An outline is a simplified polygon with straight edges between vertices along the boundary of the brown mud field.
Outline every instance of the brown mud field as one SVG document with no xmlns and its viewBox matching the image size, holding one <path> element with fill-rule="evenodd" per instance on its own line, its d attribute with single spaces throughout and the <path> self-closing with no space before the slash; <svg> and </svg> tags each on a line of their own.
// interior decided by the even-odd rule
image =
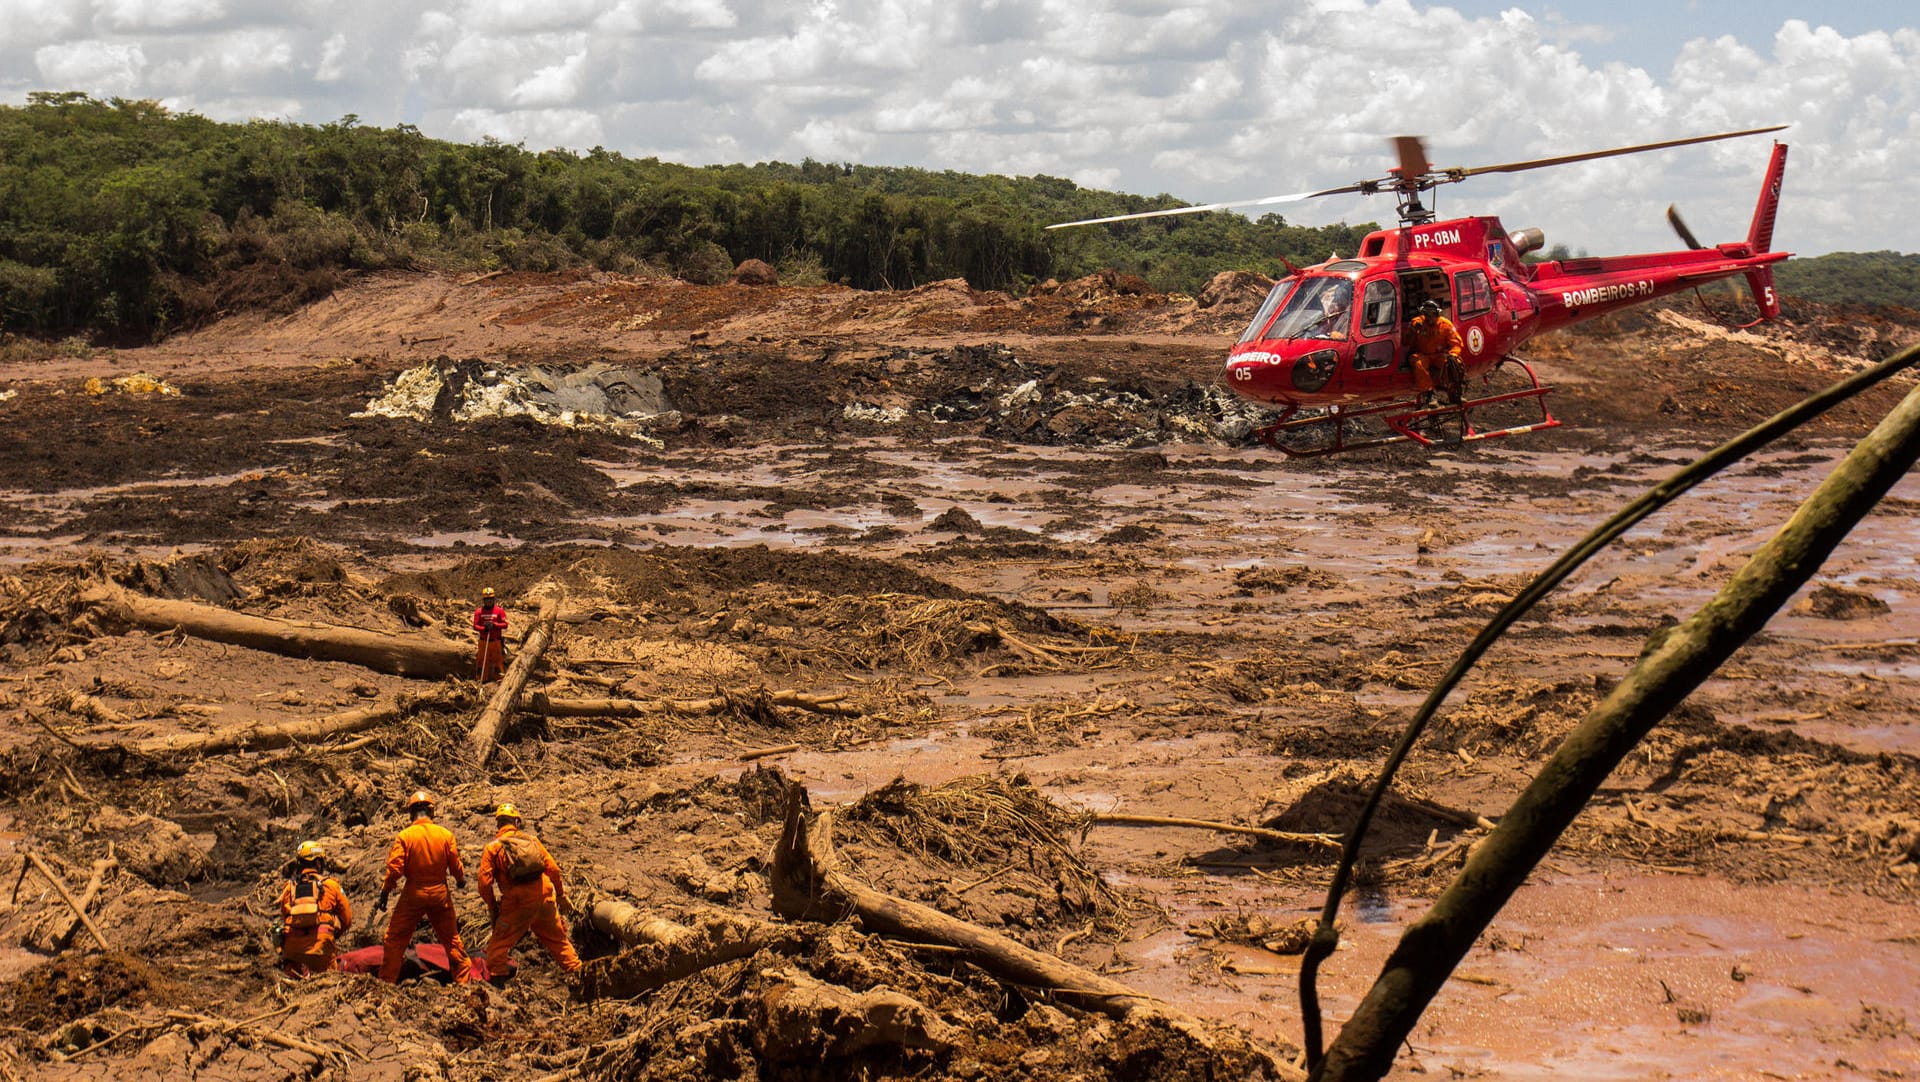
<svg viewBox="0 0 1920 1082">
<path fill-rule="evenodd" d="M 1105 818 L 1154 815 L 1334 835 L 1424 693 L 1501 604 L 1591 527 L 1705 448 L 1920 336 L 1913 314 L 1793 307 L 1781 325 L 1728 332 L 1693 303 L 1637 312 L 1534 343 L 1562 428 L 1511 440 L 1290 461 L 1249 443 L 1261 416 L 1219 386 L 1220 361 L 1259 289 L 1169 298 L 1099 275 L 1017 300 L 945 283 L 899 294 L 513 275 L 372 277 L 286 318 L 242 317 L 139 351 L 66 350 L 0 365 L 0 878 L 0 1078 L 1233 1079 L 1286 1076 L 1300 1037 L 1298 922 L 1317 913 L 1333 863 L 1325 845 Z M 1401 1050 L 1392 1077 L 1920 1079 L 1920 482 L 1902 483 L 1798 596 L 1633 754 L 1477 944 Z M 1912 383 L 1898 379 L 1690 493 L 1580 571 L 1498 644 L 1442 709 L 1376 824 L 1320 986 L 1331 1032 L 1353 1011 L 1389 952 L 1562 738 L 1629 668 L 1648 636 L 1699 609 Z M 377 944 L 385 921 L 370 914 L 405 793 L 431 787 L 472 868 L 499 801 L 514 801 L 563 866 L 586 973 L 573 983 L 528 939 L 504 988 L 342 974 L 295 981 L 274 966 L 274 900 L 299 841 L 321 839 L 356 912 L 346 947 Z M 458 643 L 483 585 L 509 605 L 508 658 L 529 647 L 542 599 L 564 597 L 517 709 L 483 765 L 468 740 L 495 686 L 228 640 L 143 612 L 241 614 L 364 629 L 428 653 Z M 1001 971 L 984 953 L 860 909 L 858 889 L 914 903 L 1132 992 L 1103 996 Z M 832 874 L 782 842 L 800 791 Z M 468 947 L 486 942 L 486 912 L 470 890 L 458 900 Z M 84 903 L 105 950 L 59 891 Z"/>
</svg>

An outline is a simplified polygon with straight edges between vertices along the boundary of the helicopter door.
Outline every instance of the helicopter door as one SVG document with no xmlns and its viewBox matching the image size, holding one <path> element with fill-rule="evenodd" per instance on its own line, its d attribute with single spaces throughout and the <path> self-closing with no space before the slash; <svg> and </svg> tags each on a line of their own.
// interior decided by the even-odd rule
<svg viewBox="0 0 1920 1082">
<path fill-rule="evenodd" d="M 1394 361 L 1399 352 L 1399 292 L 1393 278 L 1380 278 L 1366 283 L 1363 290 L 1355 348 L 1348 369 L 1343 375 L 1341 390 L 1347 394 L 1368 395 L 1391 386 L 1394 372 Z"/>
</svg>

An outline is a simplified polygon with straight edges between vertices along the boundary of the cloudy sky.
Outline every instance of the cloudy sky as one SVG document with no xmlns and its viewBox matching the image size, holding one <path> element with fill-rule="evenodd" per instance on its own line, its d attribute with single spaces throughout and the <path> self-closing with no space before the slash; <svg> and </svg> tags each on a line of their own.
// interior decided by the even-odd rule
<svg viewBox="0 0 1920 1082">
<path fill-rule="evenodd" d="M 1206 202 L 1308 190 L 1382 175 L 1391 135 L 1420 133 L 1436 166 L 1476 166 L 1783 122 L 1792 149 L 1776 246 L 1800 252 L 1920 248 L 1920 217 L 1908 212 L 1920 166 L 1920 5 L 1907 0 L 1854 0 L 1848 6 L 1756 0 L 1633 0 L 1556 4 L 1398 0 L 870 0 L 155 0 L 0 0 L 0 102 L 21 103 L 35 89 L 148 99 L 221 120 L 267 117 L 322 124 L 355 113 L 365 125 L 413 124 L 432 136 L 472 142 L 488 135 L 532 149 L 594 147 L 688 163 L 812 159 L 1070 178 L 1085 185 Z M 1768 136 L 1473 181 L 1439 192 L 1442 215 L 1490 213 L 1595 254 L 1674 247 L 1661 215 L 1672 200 L 1707 242 L 1743 238 L 1768 151 Z M 1300 224 L 1391 219 L 1386 197 L 1343 196 L 1283 208 Z"/>
</svg>

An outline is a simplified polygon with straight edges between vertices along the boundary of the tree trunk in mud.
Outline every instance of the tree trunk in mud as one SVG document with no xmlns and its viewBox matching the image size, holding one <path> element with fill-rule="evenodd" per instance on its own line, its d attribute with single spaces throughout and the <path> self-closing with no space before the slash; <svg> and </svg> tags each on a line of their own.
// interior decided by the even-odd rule
<svg viewBox="0 0 1920 1082">
<path fill-rule="evenodd" d="M 776 849 L 772 879 L 774 908 L 788 919 L 838 920 L 851 912 L 869 930 L 958 948 L 968 960 L 998 979 L 1024 987 L 1046 989 L 1061 1000 L 1117 1018 L 1160 1021 L 1213 1054 L 1244 1059 L 1277 1077 L 1292 1080 L 1304 1079 L 1304 1073 L 1230 1031 L 1215 1028 L 1171 1006 L 1103 976 L 927 906 L 876 891 L 840 873 L 832 842 L 832 812 L 819 813 L 810 831 L 806 821 L 804 787 L 796 783 L 789 787 L 784 830 Z"/>
<path fill-rule="evenodd" d="M 1399 1047 L 1454 967 L 1619 763 L 1694 689 L 1708 678 L 1818 571 L 1831 551 L 1920 458 L 1920 389 L 1914 391 L 1844 459 L 1790 520 L 1699 612 L 1651 642 L 1635 667 L 1566 739 L 1427 913 L 1406 930 L 1375 983 L 1311 1075 L 1316 1080 L 1376 1079 L 1389 1072 Z"/>
<path fill-rule="evenodd" d="M 703 699 L 675 700 L 636 700 L 605 698 L 555 698 L 536 692 L 525 707 L 529 712 L 546 716 L 571 717 L 637 717 L 663 713 L 693 716 L 708 715 L 725 711 L 738 700 L 725 696 Z M 817 713 L 841 716 L 859 716 L 859 708 L 843 704 L 839 695 L 813 695 L 794 690 L 784 689 L 770 692 L 751 690 L 745 693 L 746 697 L 762 696 L 768 705 L 792 707 Z"/>
<path fill-rule="evenodd" d="M 701 916 L 691 927 L 664 920 L 620 902 L 600 901 L 589 910 L 589 923 L 630 946 L 618 955 L 589 961 L 581 973 L 580 988 L 583 998 L 632 998 L 720 964 L 752 956 L 766 949 L 790 954 L 805 952 L 809 939 L 793 927 L 717 911 Z"/>
<path fill-rule="evenodd" d="M 1267 828 L 1196 819 L 1111 813 L 1095 814 L 1091 821 L 1096 825 L 1181 827 L 1244 835 L 1270 841 L 1341 851 L 1340 836 L 1321 833 L 1286 832 Z"/>
<path fill-rule="evenodd" d="M 601 900 L 592 905 L 587 913 L 588 923 L 598 930 L 611 936 L 628 946 L 652 944 L 671 945 L 694 935 L 693 930 L 687 926 L 663 919 L 624 902 L 609 900 Z"/>
<path fill-rule="evenodd" d="M 334 737 L 371 729 L 409 715 L 424 705 L 436 705 L 449 701 L 441 698 L 406 696 L 389 703 L 374 705 L 310 720 L 237 726 L 208 733 L 191 733 L 149 738 L 129 743 L 99 743 L 87 745 L 96 748 L 124 748 L 149 758 L 188 755 L 214 755 L 246 748 L 266 750 L 296 743 L 317 743 Z"/>
<path fill-rule="evenodd" d="M 352 663 L 383 673 L 422 679 L 437 679 L 467 673 L 472 662 L 467 646 L 436 636 L 391 634 L 350 627 L 250 615 L 199 603 L 143 596 L 108 584 L 88 590 L 81 599 L 119 623 L 156 630 L 176 630 L 188 636 L 297 658 Z"/>
<path fill-rule="evenodd" d="M 515 659 L 502 678 L 500 686 L 470 732 L 469 743 L 476 761 L 484 766 L 491 755 L 507 720 L 514 714 L 524 687 L 550 642 L 565 592 L 556 588 L 542 603 L 535 626 L 523 642 Z"/>
</svg>

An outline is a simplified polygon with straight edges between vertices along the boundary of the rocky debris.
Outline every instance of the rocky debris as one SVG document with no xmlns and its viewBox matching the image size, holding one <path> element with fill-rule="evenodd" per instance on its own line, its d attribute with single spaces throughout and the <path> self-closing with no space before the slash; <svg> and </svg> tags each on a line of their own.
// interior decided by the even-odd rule
<svg viewBox="0 0 1920 1082">
<path fill-rule="evenodd" d="M 1240 270 L 1231 270 L 1218 273 L 1203 287 L 1196 299 L 1200 309 L 1211 309 L 1223 305 L 1236 306 L 1259 305 L 1273 288 L 1274 280 L 1256 272 Z"/>
<path fill-rule="evenodd" d="M 980 534 L 984 532 L 984 526 L 973 515 L 959 507 L 952 507 L 935 518 L 925 526 L 929 530 L 951 532 L 959 534 Z"/>
<path fill-rule="evenodd" d="M 543 425 L 603 431 L 631 438 L 645 438 L 650 426 L 676 427 L 679 419 L 669 403 L 657 372 L 595 362 L 581 368 L 546 365 L 505 366 L 474 359 L 456 361 L 443 355 L 434 361 L 402 372 L 356 416 L 407 419 L 429 423 L 465 423 L 490 418 L 526 417 Z"/>
<path fill-rule="evenodd" d="M 86 833 L 114 843 L 120 860 L 127 870 L 155 885 L 182 885 L 205 878 L 211 870 L 209 855 L 210 844 L 195 842 L 178 823 L 146 814 L 131 815 L 111 806 L 96 810 Z"/>
<path fill-rule="evenodd" d="M 1888 603 L 1870 592 L 1831 583 L 1821 583 L 1815 587 L 1798 608 L 1807 615 L 1820 619 L 1847 621 L 1869 618 L 1887 613 L 1891 610 Z"/>
<path fill-rule="evenodd" d="M 775 286 L 779 284 L 778 275 L 774 268 L 758 258 L 749 258 L 739 263 L 735 268 L 729 281 L 734 284 L 750 286 Z"/>
</svg>

